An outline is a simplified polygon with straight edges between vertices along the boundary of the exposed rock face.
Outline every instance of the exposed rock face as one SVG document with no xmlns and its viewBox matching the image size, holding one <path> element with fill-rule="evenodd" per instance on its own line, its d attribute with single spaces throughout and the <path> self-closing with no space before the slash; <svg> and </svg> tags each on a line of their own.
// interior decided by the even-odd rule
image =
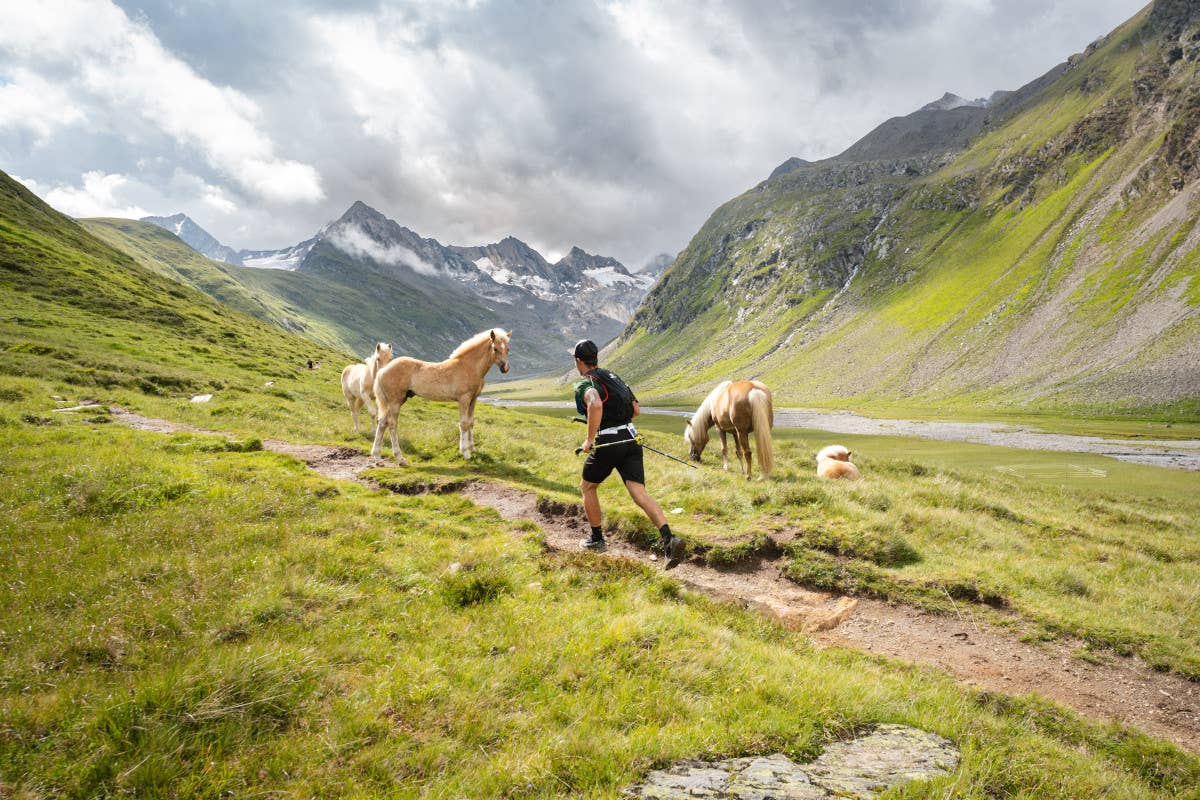
<svg viewBox="0 0 1200 800">
<path fill-rule="evenodd" d="M 198 225 L 185 214 L 178 213 L 168 217 L 151 216 L 143 218 L 139 221 L 149 222 L 172 232 L 191 247 L 207 257 L 222 262 L 238 265 L 242 263 L 238 252 L 223 244 Z"/>
<path fill-rule="evenodd" d="M 499 283 L 518 286 L 534 294 L 548 298 L 560 295 L 566 290 L 567 279 L 553 267 L 535 250 L 522 241 L 510 236 L 497 243 L 482 246 L 468 247 L 451 246 L 450 249 L 473 262 L 477 268 L 490 276 Z"/>
<path fill-rule="evenodd" d="M 285 287 L 286 303 L 297 315 L 314 314 L 318 317 L 355 313 L 349 308 L 331 309 L 328 297 L 314 298 L 310 294 L 332 295 L 328 281 L 369 294 L 374 310 L 394 322 L 391 328 L 373 333 L 359 345 L 366 348 L 379 339 L 394 341 L 400 351 L 430 359 L 442 357 L 467 335 L 495 325 L 517 329 L 512 374 L 518 377 L 562 368 L 568 343 L 587 337 L 604 344 L 617 335 L 653 282 L 654 274 L 631 275 L 617 260 L 588 254 L 577 248 L 554 266 L 522 241 L 510 236 L 498 243 L 477 248 L 449 247 L 420 235 L 360 201 L 309 240 L 281 250 L 235 252 L 222 245 L 184 215 L 146 220 L 172 231 L 194 247 L 197 243 L 228 263 L 297 273 L 296 280 L 270 282 Z M 303 274 L 320 279 L 306 281 Z"/>
<path fill-rule="evenodd" d="M 838 797 L 868 800 L 895 786 L 951 773 L 957 768 L 960 758 L 958 749 L 946 739 L 918 729 L 897 725 L 880 725 L 871 733 L 848 742 L 832 744 L 811 764 L 797 764 L 783 754 L 732 759 L 714 762 L 686 761 L 650 773 L 644 782 L 625 790 L 627 796 L 660 800 L 693 800 L 697 798 L 752 800 L 819 800 Z"/>
<path fill-rule="evenodd" d="M 590 254 L 578 247 L 553 264 L 548 263 L 542 256 L 523 242 L 513 237 L 508 237 L 498 243 L 475 247 L 450 247 L 452 251 L 472 261 L 478 269 L 499 283 L 519 287 L 544 300 L 565 306 L 578 316 L 598 316 L 623 324 L 629 321 L 657 276 L 657 272 L 632 274 L 615 258 Z"/>
</svg>

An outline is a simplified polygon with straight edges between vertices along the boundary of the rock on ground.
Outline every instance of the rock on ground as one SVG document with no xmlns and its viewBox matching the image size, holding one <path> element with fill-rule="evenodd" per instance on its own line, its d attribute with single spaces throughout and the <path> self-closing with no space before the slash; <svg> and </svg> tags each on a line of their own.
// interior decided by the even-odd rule
<svg viewBox="0 0 1200 800">
<path fill-rule="evenodd" d="M 929 732 L 901 725 L 880 725 L 869 734 L 850 741 L 832 744 L 811 764 L 797 764 L 782 753 L 766 756 L 731 759 L 714 762 L 681 761 L 667 769 L 650 772 L 644 782 L 624 790 L 627 796 L 659 800 L 684 800 L 732 798 L 739 800 L 819 800 L 823 798 L 846 797 L 867 800 L 896 785 L 952 773 L 959 763 L 959 751 L 950 741 Z"/>
</svg>

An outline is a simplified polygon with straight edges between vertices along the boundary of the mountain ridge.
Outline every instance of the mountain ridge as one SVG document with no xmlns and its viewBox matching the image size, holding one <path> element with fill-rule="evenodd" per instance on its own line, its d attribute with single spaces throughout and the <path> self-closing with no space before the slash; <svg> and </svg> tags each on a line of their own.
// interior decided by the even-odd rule
<svg viewBox="0 0 1200 800">
<path fill-rule="evenodd" d="M 723 378 L 758 376 L 775 386 L 785 401 L 831 403 L 860 400 L 1085 408 L 1102 413 L 1147 408 L 1200 414 L 1200 226 L 1196 225 L 1198 199 L 1200 12 L 1188 2 L 1159 2 L 1017 91 L 996 93 L 988 106 L 919 111 L 884 123 L 837 157 L 780 171 L 717 209 L 660 280 L 614 348 L 614 363 L 662 397 L 693 397 Z M 940 116 L 948 124 L 912 125 Z"/>
</svg>

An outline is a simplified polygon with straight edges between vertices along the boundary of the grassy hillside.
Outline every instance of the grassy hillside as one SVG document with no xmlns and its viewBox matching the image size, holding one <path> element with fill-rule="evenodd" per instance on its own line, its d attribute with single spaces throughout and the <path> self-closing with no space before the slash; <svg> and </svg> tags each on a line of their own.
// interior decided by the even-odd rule
<svg viewBox="0 0 1200 800">
<path fill-rule="evenodd" d="M 237 267 L 204 257 L 169 231 L 152 223 L 116 218 L 78 219 L 83 228 L 111 246 L 132 256 L 142 266 L 200 291 L 224 305 L 271 324 L 334 348 L 354 352 L 370 349 L 370 336 L 365 336 L 357 318 L 347 321 L 337 320 L 332 324 L 285 302 L 272 292 L 259 290 L 254 279 L 256 270 Z"/>
<path fill-rule="evenodd" d="M 285 332 L 222 305 L 198 291 L 145 268 L 48 207 L 9 177 L 0 173 L 0 290 L 3 294 L 5 313 L 0 320 L 0 372 L 61 383 L 73 397 L 82 392 L 120 402 L 151 396 L 178 403 L 195 394 L 212 392 L 227 398 L 246 393 L 294 393 L 315 398 L 337 384 L 339 368 L 353 357 Z M 321 360 L 324 371 L 307 371 L 306 359 Z"/>
<path fill-rule="evenodd" d="M 694 596 L 661 574 L 585 556 L 547 554 L 530 526 L 507 523 L 453 494 L 406 496 L 320 479 L 294 460 L 258 451 L 263 437 L 368 446 L 352 434 L 333 369 L 307 371 L 294 353 L 300 347 L 332 364 L 337 357 L 140 266 L 0 175 L 0 286 L 7 310 L 0 324 L 0 537 L 0 794 L 16 797 L 181 796 L 610 797 L 651 768 L 682 757 L 787 751 L 801 757 L 878 721 L 916 724 L 954 739 L 964 759 L 955 775 L 902 790 L 903 797 L 1196 798 L 1200 760 L 1125 728 L 1091 724 L 1034 698 L 1007 698 L 963 689 L 942 674 L 836 649 L 822 650 L 756 615 Z M 842 492 L 801 477 L 811 442 L 797 438 L 781 445 L 782 479 L 755 487 L 650 461 L 652 481 L 663 497 L 689 504 L 681 529 L 716 558 L 746 551 L 728 537 L 759 514 L 804 525 L 825 537 L 796 548 L 796 564 L 834 565 L 913 602 L 931 597 L 893 561 L 865 571 L 879 536 L 900 537 L 921 556 L 911 577 L 970 574 L 974 566 L 954 548 L 992 550 L 1018 566 L 1030 546 L 1005 541 L 1047 536 L 1051 490 L 1001 502 L 1018 488 L 933 465 L 922 473 L 905 460 L 863 461 L 881 480 Z M 1080 584 L 1097 608 L 1119 608 L 1131 572 L 1171 593 L 1191 555 L 1157 558 L 1149 544 L 1173 541 L 1191 510 L 1182 493 L 1135 483 L 1132 471 L 1119 494 L 1067 494 L 1063 516 L 1076 512 L 1055 569 L 1065 601 L 1010 570 L 996 580 L 1021 613 L 1074 625 Z M 577 464 L 568 453 L 578 428 L 563 420 L 480 407 L 478 463 L 457 460 L 454 409 L 415 401 L 404 408 L 402 434 L 415 470 L 379 469 L 379 478 L 399 488 L 481 474 L 571 499 Z M 87 397 L 238 434 L 241 439 L 138 433 L 111 423 L 105 411 L 56 412 Z M 1122 622 L 1121 635 L 1145 626 L 1150 634 L 1126 644 L 1179 669 L 1196 626 L 1147 611 Z M 645 536 L 608 485 L 606 497 L 616 535 Z M 913 532 L 876 530 L 886 505 L 912 510 Z M 1113 569 L 1083 570 L 1101 550 Z M 1037 551 L 1028 557 L 1031 572 L 1049 569 Z M 663 448 L 677 441 L 674 432 L 652 434 Z M 188 402 L 200 390 L 215 394 L 208 404 Z"/>
<path fill-rule="evenodd" d="M 694 399 L 722 378 L 755 375 L 774 387 L 782 401 L 798 404 L 901 403 L 921 407 L 1027 409 L 1197 417 L 1200 408 L 1200 230 L 1196 229 L 1197 51 L 1184 42 L 1199 23 L 1188 4 L 1162 3 L 1145 11 L 1035 86 L 1016 112 L 997 111 L 965 151 L 871 161 L 840 159 L 804 166 L 774 177 L 718 209 L 674 263 L 631 324 L 614 356 L 615 365 L 662 397 Z"/>
</svg>

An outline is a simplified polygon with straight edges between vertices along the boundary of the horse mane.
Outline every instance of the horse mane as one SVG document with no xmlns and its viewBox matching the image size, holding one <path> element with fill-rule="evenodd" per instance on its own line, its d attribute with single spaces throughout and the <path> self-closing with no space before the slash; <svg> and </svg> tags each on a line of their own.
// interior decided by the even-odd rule
<svg viewBox="0 0 1200 800">
<path fill-rule="evenodd" d="M 717 386 L 707 395 L 689 421 L 689 427 L 692 437 L 691 441 L 702 446 L 709 441 L 708 429 L 714 424 L 714 416 L 712 407 L 718 394 L 730 381 L 724 381 Z"/>
<path fill-rule="evenodd" d="M 461 356 L 477 347 L 483 342 L 491 339 L 493 332 L 497 339 L 507 339 L 508 335 L 501 329 L 497 328 L 493 328 L 481 332 L 473 336 L 462 343 L 451 353 L 448 360 L 452 360 Z"/>
</svg>

